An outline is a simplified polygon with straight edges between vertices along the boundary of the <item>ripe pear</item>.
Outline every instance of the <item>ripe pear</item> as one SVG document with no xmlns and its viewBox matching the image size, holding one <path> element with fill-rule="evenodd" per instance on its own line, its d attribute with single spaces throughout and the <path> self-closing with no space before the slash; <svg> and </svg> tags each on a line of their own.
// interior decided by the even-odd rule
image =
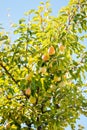
<svg viewBox="0 0 87 130">
<path fill-rule="evenodd" d="M 62 45 L 60 45 L 59 50 L 62 52 L 64 52 L 65 47 Z"/>
<path fill-rule="evenodd" d="M 29 88 L 28 87 L 25 91 L 25 95 L 30 96 L 31 92 L 31 89 Z"/>
<path fill-rule="evenodd" d="M 39 71 L 40 73 L 45 74 L 47 70 L 46 67 L 41 67 Z"/>
<path fill-rule="evenodd" d="M 28 73 L 30 74 L 26 75 L 25 79 L 28 81 L 31 81 L 32 79 L 33 73 Z"/>
<path fill-rule="evenodd" d="M 49 60 L 49 55 L 45 54 L 43 55 L 42 56 L 42 60 L 45 62 Z"/>
<path fill-rule="evenodd" d="M 50 46 L 48 50 L 48 54 L 50 55 L 54 55 L 55 53 L 55 48 L 52 46 Z"/>
</svg>

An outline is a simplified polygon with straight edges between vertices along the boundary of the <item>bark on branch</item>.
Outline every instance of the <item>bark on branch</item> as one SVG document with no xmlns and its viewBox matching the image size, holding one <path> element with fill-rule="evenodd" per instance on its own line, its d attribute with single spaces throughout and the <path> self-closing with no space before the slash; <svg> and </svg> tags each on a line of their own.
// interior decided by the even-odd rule
<svg viewBox="0 0 87 130">
<path fill-rule="evenodd" d="M 16 81 L 14 77 L 12 75 L 7 69 L 6 66 L 5 67 L 1 61 L 0 60 L 0 65 L 10 77 L 14 82 L 14 83 L 18 85 L 18 81 Z"/>
</svg>

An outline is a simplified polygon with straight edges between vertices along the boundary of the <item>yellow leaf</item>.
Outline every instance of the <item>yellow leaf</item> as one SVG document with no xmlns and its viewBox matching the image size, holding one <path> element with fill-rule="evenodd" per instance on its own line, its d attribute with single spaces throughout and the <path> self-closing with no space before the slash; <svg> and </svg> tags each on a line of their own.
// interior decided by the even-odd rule
<svg viewBox="0 0 87 130">
<path fill-rule="evenodd" d="M 27 75 L 26 75 L 25 79 L 29 81 L 31 81 L 33 74 L 32 72 L 30 73 Z"/>
<path fill-rule="evenodd" d="M 55 76 L 54 77 L 54 81 L 56 82 L 61 81 L 61 77 Z"/>
<path fill-rule="evenodd" d="M 34 104 L 35 102 L 36 104 L 36 98 L 32 96 L 30 98 L 30 103 Z"/>
</svg>

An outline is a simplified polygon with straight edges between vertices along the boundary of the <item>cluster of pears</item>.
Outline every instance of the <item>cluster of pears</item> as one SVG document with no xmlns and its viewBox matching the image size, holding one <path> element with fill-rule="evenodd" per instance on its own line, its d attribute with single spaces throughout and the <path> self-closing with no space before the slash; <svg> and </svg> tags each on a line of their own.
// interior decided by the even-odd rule
<svg viewBox="0 0 87 130">
<path fill-rule="evenodd" d="M 48 53 L 47 54 L 43 54 L 42 56 L 42 60 L 45 62 L 49 60 L 49 56 L 50 56 L 55 54 L 55 50 L 54 46 L 50 46 L 48 49 Z"/>
<path fill-rule="evenodd" d="M 48 52 L 47 53 L 42 55 L 42 59 L 44 62 L 48 61 L 50 56 L 55 54 L 56 52 L 54 46 L 51 45 L 48 49 Z M 59 51 L 64 52 L 65 47 L 61 44 L 59 47 Z"/>
<path fill-rule="evenodd" d="M 56 52 L 56 51 L 53 45 L 51 45 L 48 49 L 47 53 L 42 55 L 42 59 L 45 63 L 46 62 L 49 60 L 50 56 L 54 55 Z M 32 95 L 31 94 L 31 89 L 29 88 L 28 87 L 25 91 L 25 95 L 28 96 Z M 46 67 L 41 67 L 40 70 L 41 73 L 45 74 L 46 72 Z M 26 78 L 26 80 L 31 81 L 32 77 L 32 73 L 30 73 Z M 65 47 L 62 45 L 60 45 L 59 49 L 62 53 L 64 51 Z M 55 81 L 60 79 L 55 78 Z"/>
<path fill-rule="evenodd" d="M 46 54 L 42 55 L 42 60 L 45 62 L 49 60 L 49 56 L 56 54 L 55 53 L 55 48 L 52 46 L 50 46 L 48 50 L 48 54 Z M 31 94 L 31 89 L 29 88 L 27 88 L 24 93 L 26 96 L 30 96 Z M 26 77 L 26 80 L 30 81 L 32 77 L 33 76 L 29 75 Z M 44 73 L 46 72 L 46 68 L 41 68 L 41 70 L 40 71 Z"/>
</svg>

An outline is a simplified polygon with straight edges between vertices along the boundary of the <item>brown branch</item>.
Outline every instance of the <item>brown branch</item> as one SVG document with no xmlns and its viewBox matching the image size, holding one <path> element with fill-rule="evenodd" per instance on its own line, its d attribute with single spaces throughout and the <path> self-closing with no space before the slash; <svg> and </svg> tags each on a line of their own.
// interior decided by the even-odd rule
<svg viewBox="0 0 87 130">
<path fill-rule="evenodd" d="M 0 60 L 0 65 L 10 77 L 14 82 L 14 83 L 18 85 L 18 81 L 15 80 L 11 73 L 7 70 L 6 65 L 5 67 L 1 61 Z"/>
</svg>

